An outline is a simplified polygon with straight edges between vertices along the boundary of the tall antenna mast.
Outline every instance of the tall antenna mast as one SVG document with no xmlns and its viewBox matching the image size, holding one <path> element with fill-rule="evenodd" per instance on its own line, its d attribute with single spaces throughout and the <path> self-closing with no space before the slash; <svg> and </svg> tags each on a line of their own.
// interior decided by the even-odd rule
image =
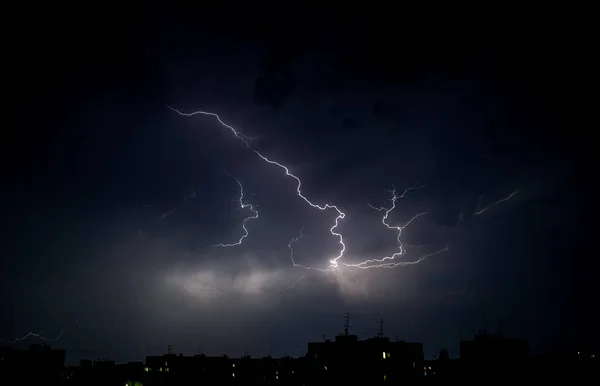
<svg viewBox="0 0 600 386">
<path fill-rule="evenodd" d="M 383 338 L 384 334 L 383 323 L 383 318 L 381 318 L 379 322 L 379 326 L 378 335 L 379 338 Z"/>
<path fill-rule="evenodd" d="M 349 313 L 345 313 L 344 318 L 344 335 L 347 336 L 349 335 L 350 319 L 350 315 Z"/>
</svg>

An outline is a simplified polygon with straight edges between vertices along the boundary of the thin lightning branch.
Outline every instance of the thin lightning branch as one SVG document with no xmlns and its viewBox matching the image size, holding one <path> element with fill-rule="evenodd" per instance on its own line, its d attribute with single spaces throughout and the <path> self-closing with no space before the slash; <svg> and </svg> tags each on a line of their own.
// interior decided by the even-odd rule
<svg viewBox="0 0 600 386">
<path fill-rule="evenodd" d="M 179 205 L 168 211 L 157 217 L 157 219 L 161 220 L 176 212 L 182 204 Z M 186 196 L 185 196 L 182 201 L 184 202 L 188 199 L 191 199 L 196 197 L 196 195 L 195 191 L 191 191 L 193 192 Z M 146 205 L 143 207 L 148 207 L 152 205 Z"/>
<path fill-rule="evenodd" d="M 356 283 L 360 285 L 361 284 L 356 276 L 356 275 L 353 269 L 352 268 L 347 266 L 348 265 L 342 265 L 344 266 L 349 270 L 352 276 L 352 277 Z"/>
<path fill-rule="evenodd" d="M 168 211 L 157 217 L 157 219 L 161 220 L 164 219 L 170 215 L 176 212 L 178 208 L 179 207 L 176 207 Z"/>
<path fill-rule="evenodd" d="M 190 117 L 197 115 L 201 115 L 210 116 L 216 118 L 220 124 L 228 129 L 250 149 L 248 142 L 257 139 L 257 138 L 247 136 L 237 131 L 236 129 L 222 121 L 218 114 L 214 113 L 201 111 L 197 111 L 190 113 L 184 113 L 168 105 L 165 107 L 167 107 L 178 114 L 183 116 Z"/>
<path fill-rule="evenodd" d="M 423 248 L 429 246 L 425 244 L 421 245 L 412 245 L 405 242 L 402 243 L 403 247 L 408 248 L 412 248 L 414 249 L 419 248 Z"/>
<path fill-rule="evenodd" d="M 294 267 L 305 268 L 303 269 L 310 270 L 316 270 L 322 272 L 328 272 L 332 270 L 332 267 L 326 269 L 320 268 L 311 267 L 302 265 L 296 263 L 294 259 L 294 253 L 293 244 L 297 242 L 303 238 L 304 237 L 303 233 L 304 227 L 302 227 L 299 232 L 299 235 L 291 240 L 288 244 L 288 248 L 290 249 L 290 260 L 291 260 Z"/>
<path fill-rule="evenodd" d="M 375 207 L 369 203 L 366 203 L 373 209 L 384 213 L 382 223 L 387 229 L 395 230 L 397 235 L 396 240 L 398 250 L 392 255 L 377 259 L 369 259 L 356 264 L 343 264 L 348 267 L 352 267 L 364 269 L 375 268 L 394 268 L 399 266 L 414 265 L 419 263 L 427 258 L 447 250 L 447 247 L 441 250 L 425 255 L 414 261 L 406 261 L 396 262 L 395 259 L 405 255 L 406 249 L 401 239 L 402 231 L 418 218 L 427 214 L 427 212 L 420 213 L 414 216 L 403 225 L 399 226 L 393 226 L 388 223 L 389 214 L 395 209 L 397 200 L 401 198 L 407 198 L 407 195 L 410 191 L 422 188 L 424 185 L 417 185 L 405 189 L 401 195 L 397 194 L 394 186 L 390 192 L 392 196 L 390 200 L 392 204 L 389 208 L 381 207 Z"/>
<path fill-rule="evenodd" d="M 64 332 L 64 329 L 61 329 L 59 333 L 56 337 L 52 338 L 49 338 L 41 335 L 40 333 L 30 332 L 23 336 L 15 339 L 11 341 L 11 340 L 6 341 L 11 344 L 16 344 L 17 342 L 25 340 L 29 338 L 36 338 L 41 340 L 50 342 L 59 340 L 62 336 Z"/>
<path fill-rule="evenodd" d="M 297 279 L 291 284 L 285 287 L 274 291 L 268 292 L 266 293 L 270 294 L 274 294 L 278 293 L 285 292 L 294 288 L 298 283 L 304 279 L 305 279 L 306 276 L 301 276 Z"/>
<path fill-rule="evenodd" d="M 501 199 L 492 203 L 485 207 L 481 208 L 481 201 L 484 196 L 483 194 L 479 197 L 477 210 L 474 213 L 474 215 L 480 215 L 482 214 L 492 207 L 509 200 L 520 191 L 516 190 L 509 194 L 508 196 Z"/>
<path fill-rule="evenodd" d="M 435 301 L 438 301 L 458 295 L 465 294 L 469 293 L 469 285 L 470 281 L 469 281 L 468 277 L 467 277 L 464 284 L 462 288 L 457 290 L 441 294 L 433 295 L 422 293 L 417 292 L 409 294 L 409 295 L 413 296 L 426 297 L 431 298 Z"/>
<path fill-rule="evenodd" d="M 67 328 L 74 324 L 76 325 L 80 325 L 79 320 L 75 320 L 74 322 L 62 328 L 56 337 L 45 337 L 39 333 L 33 332 L 29 332 L 21 337 L 18 337 L 13 340 L 0 339 L 2 341 L 8 342 L 10 344 L 15 344 L 18 342 L 26 340 L 30 338 L 36 338 L 48 342 L 58 341 L 62 336 Z"/>
<path fill-rule="evenodd" d="M 253 219 L 259 219 L 259 212 L 255 209 L 253 205 L 251 204 L 244 203 L 244 191 L 242 183 L 236 178 L 232 177 L 237 183 L 239 187 L 240 191 L 240 195 L 237 201 L 239 203 L 240 209 L 244 209 L 248 208 L 252 212 L 251 216 L 245 218 L 242 223 L 242 228 L 244 231 L 244 233 L 237 242 L 228 244 L 217 244 L 216 247 L 231 247 L 241 245 L 243 241 L 250 234 L 246 226 L 247 222 Z"/>
<path fill-rule="evenodd" d="M 335 270 L 338 266 L 338 260 L 343 257 L 346 247 L 342 234 L 335 231 L 339 224 L 339 221 L 345 218 L 345 213 L 340 210 L 336 205 L 329 204 L 319 205 L 313 203 L 302 194 L 302 183 L 299 177 L 291 173 L 288 167 L 282 164 L 272 160 L 266 157 L 256 150 L 251 147 L 248 142 L 252 139 L 244 135 L 231 126 L 223 122 L 217 114 L 208 112 L 200 111 L 189 113 L 183 113 L 170 106 L 166 106 L 171 110 L 182 116 L 191 117 L 197 115 L 204 115 L 214 117 L 224 127 L 230 130 L 235 136 L 244 143 L 247 148 L 252 151 L 264 161 L 283 169 L 286 175 L 296 180 L 297 184 L 296 189 L 297 195 L 313 208 L 323 211 L 333 209 L 337 214 L 333 225 L 330 229 L 330 233 L 334 236 L 338 238 L 340 246 L 340 250 L 337 256 L 329 260 L 329 269 L 316 269 L 322 271 Z"/>
</svg>

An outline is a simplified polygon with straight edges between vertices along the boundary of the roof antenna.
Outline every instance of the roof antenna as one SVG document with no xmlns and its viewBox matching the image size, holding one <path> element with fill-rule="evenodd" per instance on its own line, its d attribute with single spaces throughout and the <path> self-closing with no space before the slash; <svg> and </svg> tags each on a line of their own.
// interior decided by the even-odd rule
<svg viewBox="0 0 600 386">
<path fill-rule="evenodd" d="M 344 335 L 347 336 L 349 335 L 350 319 L 350 314 L 348 313 L 347 312 L 344 316 Z"/>
</svg>

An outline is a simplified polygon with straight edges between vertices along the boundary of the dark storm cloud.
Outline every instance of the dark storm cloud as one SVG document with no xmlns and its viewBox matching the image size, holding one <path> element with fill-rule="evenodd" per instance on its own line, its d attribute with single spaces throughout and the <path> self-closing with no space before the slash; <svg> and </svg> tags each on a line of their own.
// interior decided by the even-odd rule
<svg viewBox="0 0 600 386">
<path fill-rule="evenodd" d="M 251 40 L 256 31 L 246 33 L 245 44 L 231 44 L 230 34 L 219 40 L 207 22 L 196 35 L 183 23 L 166 22 L 159 39 L 133 51 L 117 45 L 134 57 L 123 70 L 111 61 L 92 69 L 102 75 L 88 77 L 89 94 L 74 93 L 84 71 L 68 81 L 67 99 L 31 118 L 33 127 L 51 127 L 16 160 L 24 165 L 3 191 L 6 217 L 2 282 L 7 288 L 2 299 L 13 321 L 3 321 L 3 335 L 16 336 L 30 329 L 50 332 L 76 318 L 94 328 L 72 327 L 62 344 L 81 353 L 98 353 L 125 360 L 162 352 L 169 343 L 179 351 L 239 355 L 248 349 L 256 355 L 298 353 L 308 341 L 339 332 L 342 312 L 354 312 L 356 332 L 364 337 L 374 334 L 374 321 L 385 316 L 391 334 L 424 342 L 428 353 L 446 345 L 453 350 L 460 336 L 473 334 L 484 315 L 507 316 L 507 330 L 517 335 L 535 335 L 537 314 L 554 321 L 562 310 L 551 299 L 565 299 L 564 285 L 550 286 L 567 263 L 577 197 L 568 188 L 574 179 L 566 152 L 556 152 L 551 133 L 536 142 L 546 124 L 512 103 L 514 95 L 527 99 L 496 77 L 497 67 L 485 65 L 490 53 L 464 55 L 455 44 L 420 45 L 416 38 L 375 28 L 371 33 L 347 34 L 343 28 L 315 41 L 316 32 L 292 39 L 294 24 L 279 39 Z M 323 274 L 292 267 L 287 243 L 304 227 L 306 237 L 294 247 L 298 263 L 323 267 L 340 246 L 328 232 L 335 214 L 313 210 L 295 195 L 295 182 L 275 166 L 265 164 L 211 117 L 182 118 L 164 107 L 166 103 L 187 112 L 197 109 L 211 110 L 248 135 L 261 137 L 251 143 L 267 156 L 287 164 L 303 181 L 305 195 L 317 203 L 333 202 L 348 214 L 339 227 L 347 239 L 347 263 L 388 255 L 396 249 L 395 233 L 382 226 L 381 215 L 366 204 L 387 205 L 392 185 L 401 190 L 418 182 L 426 186 L 399 203 L 389 222 L 400 225 L 419 212 L 430 212 L 404 231 L 408 261 L 448 245 L 449 250 L 410 267 Z M 247 224 L 250 234 L 242 246 L 229 249 L 214 248 L 214 244 L 239 239 L 245 212 L 236 206 L 237 187 L 225 172 L 239 178 L 261 217 Z M 493 202 L 518 189 L 517 196 L 479 216 L 474 216 L 479 200 Z M 233 21 L 224 29 L 244 30 Z"/>
</svg>

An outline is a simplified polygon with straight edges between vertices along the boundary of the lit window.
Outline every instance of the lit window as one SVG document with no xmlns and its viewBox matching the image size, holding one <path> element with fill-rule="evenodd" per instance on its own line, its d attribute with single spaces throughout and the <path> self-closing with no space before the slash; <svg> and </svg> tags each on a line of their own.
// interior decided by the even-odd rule
<svg viewBox="0 0 600 386">
<path fill-rule="evenodd" d="M 235 378 L 235 373 L 232 373 L 232 377 Z"/>
<path fill-rule="evenodd" d="M 413 370 L 416 366 L 416 362 L 413 362 L 412 364 Z"/>
<path fill-rule="evenodd" d="M 279 377 L 277 376 L 274 378 L 277 380 L 279 380 Z"/>
<path fill-rule="evenodd" d="M 145 367 L 144 370 L 145 372 L 149 372 L 150 369 L 147 367 Z"/>
<path fill-rule="evenodd" d="M 383 359 L 386 359 L 386 353 L 384 352 L 382 353 Z"/>
<path fill-rule="evenodd" d="M 164 369 L 166 370 L 164 371 L 169 372 L 169 368 L 168 367 Z"/>
<path fill-rule="evenodd" d="M 235 364 L 236 363 L 232 364 L 232 367 L 235 368 L 236 367 Z"/>
<path fill-rule="evenodd" d="M 328 370 L 327 366 L 324 366 L 324 369 L 327 370 Z"/>
<path fill-rule="evenodd" d="M 386 375 L 383 376 L 383 381 L 386 381 L 387 379 Z"/>
<path fill-rule="evenodd" d="M 390 355 L 392 354 L 388 353 L 387 354 L 388 359 L 392 356 Z"/>
</svg>

